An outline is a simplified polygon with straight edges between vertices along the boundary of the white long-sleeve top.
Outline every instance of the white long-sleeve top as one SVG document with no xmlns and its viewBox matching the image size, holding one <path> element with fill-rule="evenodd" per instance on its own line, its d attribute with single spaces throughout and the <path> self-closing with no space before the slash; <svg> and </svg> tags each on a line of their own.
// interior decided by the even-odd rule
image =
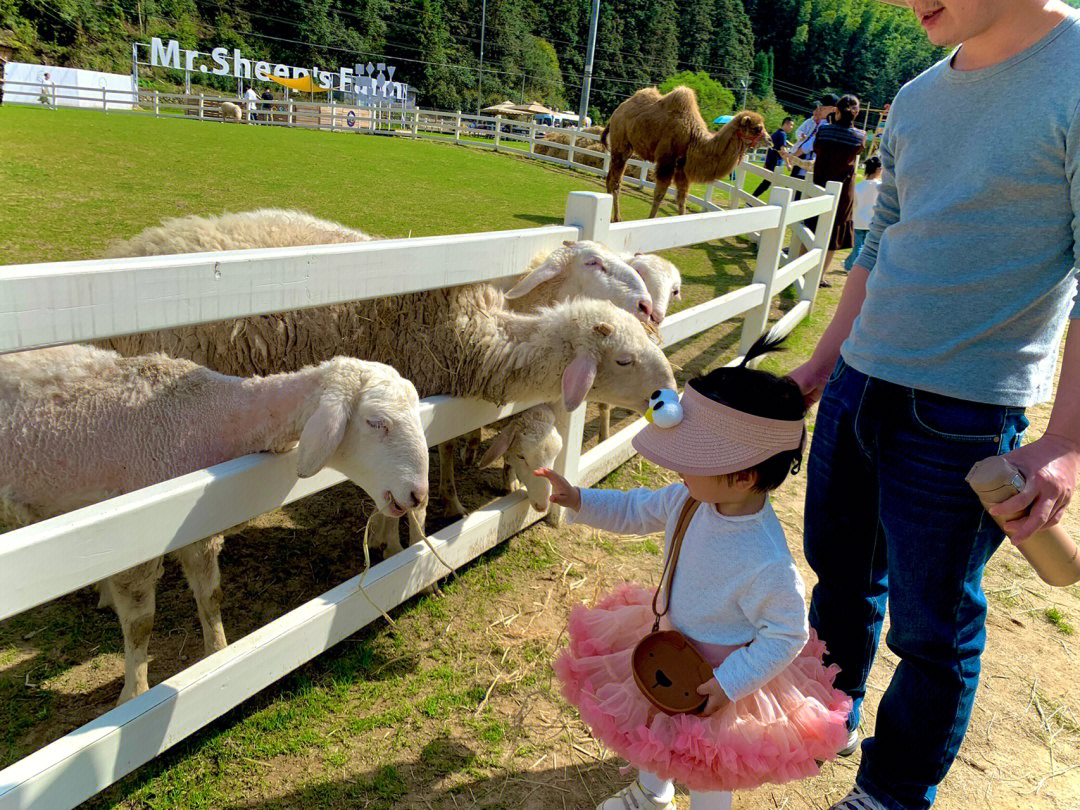
<svg viewBox="0 0 1080 810">
<path fill-rule="evenodd" d="M 713 672 L 727 696 L 736 701 L 766 684 L 793 661 L 808 639 L 808 623 L 804 597 L 805 588 L 786 543 L 784 531 L 770 503 L 752 516 L 724 516 L 708 503 L 699 506 L 685 533 L 673 583 L 668 617 L 673 627 L 694 641 L 720 645 L 749 645 L 732 652 Z M 581 488 L 582 507 L 576 514 L 569 510 L 570 520 L 616 534 L 649 534 L 664 530 L 668 549 L 683 504 L 690 494 L 681 482 L 656 491 L 641 488 L 627 492 Z"/>
</svg>

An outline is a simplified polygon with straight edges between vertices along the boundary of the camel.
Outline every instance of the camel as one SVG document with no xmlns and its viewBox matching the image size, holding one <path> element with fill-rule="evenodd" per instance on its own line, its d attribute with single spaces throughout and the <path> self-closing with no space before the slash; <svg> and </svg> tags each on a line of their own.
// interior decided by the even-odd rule
<svg viewBox="0 0 1080 810">
<path fill-rule="evenodd" d="M 693 182 L 710 182 L 730 174 L 745 154 L 759 141 L 768 137 L 762 115 L 751 111 L 741 111 L 718 132 L 710 132 L 699 111 L 695 93 L 690 87 L 680 86 L 662 96 L 655 86 L 639 90 L 615 110 L 601 136 L 601 143 L 608 146 L 611 157 L 605 188 L 614 198 L 612 221 L 620 221 L 619 192 L 626 163 L 633 153 L 656 164 L 656 181 L 650 218 L 655 217 L 673 178 L 676 184 L 679 215 L 685 214 L 689 185 Z"/>
</svg>

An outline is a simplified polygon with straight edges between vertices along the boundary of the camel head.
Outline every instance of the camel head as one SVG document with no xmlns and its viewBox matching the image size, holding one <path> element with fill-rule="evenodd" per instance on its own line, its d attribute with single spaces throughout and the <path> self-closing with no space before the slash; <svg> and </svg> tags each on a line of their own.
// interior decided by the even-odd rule
<svg viewBox="0 0 1080 810">
<path fill-rule="evenodd" d="M 769 137 L 762 115 L 756 112 L 745 110 L 737 113 L 734 117 L 724 128 L 732 128 L 739 141 L 741 151 L 745 152 L 753 148 L 760 142 Z"/>
</svg>

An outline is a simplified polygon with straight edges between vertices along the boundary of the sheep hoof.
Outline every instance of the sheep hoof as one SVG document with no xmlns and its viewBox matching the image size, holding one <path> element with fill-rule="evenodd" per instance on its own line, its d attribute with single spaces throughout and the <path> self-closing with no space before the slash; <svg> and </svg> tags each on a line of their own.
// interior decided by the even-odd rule
<svg viewBox="0 0 1080 810">
<path fill-rule="evenodd" d="M 444 511 L 445 515 L 451 517 L 463 517 L 468 513 L 457 496 L 452 496 L 444 499 L 445 506 Z"/>
</svg>

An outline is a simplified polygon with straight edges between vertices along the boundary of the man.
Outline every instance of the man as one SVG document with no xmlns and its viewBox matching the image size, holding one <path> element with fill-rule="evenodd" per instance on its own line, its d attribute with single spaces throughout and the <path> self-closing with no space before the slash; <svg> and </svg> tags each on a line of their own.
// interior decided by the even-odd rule
<svg viewBox="0 0 1080 810">
<path fill-rule="evenodd" d="M 792 151 L 793 156 L 810 161 L 814 160 L 814 141 L 818 130 L 831 114 L 835 112 L 838 99 L 836 95 L 830 93 L 824 95 L 817 104 L 810 118 L 803 122 L 795 133 L 795 146 Z M 789 176 L 805 178 L 805 169 L 793 165 Z"/>
<path fill-rule="evenodd" d="M 965 736 L 977 686 L 985 632 L 986 601 L 980 586 L 984 565 L 1004 538 L 963 480 L 970 466 L 988 455 L 1005 454 L 1024 474 L 1023 492 L 994 508 L 996 514 L 1024 513 L 1006 525 L 1015 543 L 1058 521 L 1075 487 L 1080 460 L 1080 330 L 1074 267 L 1080 250 L 1080 18 L 1059 0 L 912 0 L 914 11 L 933 44 L 959 46 L 952 54 L 901 89 L 891 108 L 880 153 L 884 169 L 878 204 L 866 243 L 847 281 L 841 301 L 811 360 L 791 373 L 809 400 L 821 399 L 808 466 L 804 540 L 807 560 L 820 579 L 813 592 L 809 617 L 841 670 L 835 683 L 856 701 L 849 725 L 854 750 L 862 699 L 887 603 L 892 623 L 886 642 L 900 660 L 879 705 L 873 737 L 866 738 L 854 790 L 832 810 L 922 810 L 929 807 Z M 1025 407 L 1052 398 L 1054 369 L 1067 320 L 1070 326 L 1050 424 L 1041 438 L 1020 448 Z M 990 124 L 985 112 L 1002 98 L 1025 99 L 1024 125 L 1007 118 Z"/>
<path fill-rule="evenodd" d="M 256 104 L 260 98 L 252 86 L 248 86 L 245 92 L 244 97 L 246 101 L 246 105 L 249 121 L 254 121 L 258 120 L 258 116 L 256 112 Z"/>
<path fill-rule="evenodd" d="M 786 117 L 783 121 L 781 127 L 771 135 L 771 148 L 767 151 L 764 168 L 773 172 L 782 159 L 782 153 L 786 148 L 788 135 L 794 127 L 794 118 Z M 760 197 L 771 185 L 770 181 L 766 180 L 759 184 L 758 188 L 753 192 L 753 196 Z"/>
<path fill-rule="evenodd" d="M 49 72 L 45 72 L 42 76 L 40 83 L 40 88 L 39 103 L 44 106 L 50 109 L 56 109 L 55 98 L 55 85 L 52 80 Z"/>
</svg>

